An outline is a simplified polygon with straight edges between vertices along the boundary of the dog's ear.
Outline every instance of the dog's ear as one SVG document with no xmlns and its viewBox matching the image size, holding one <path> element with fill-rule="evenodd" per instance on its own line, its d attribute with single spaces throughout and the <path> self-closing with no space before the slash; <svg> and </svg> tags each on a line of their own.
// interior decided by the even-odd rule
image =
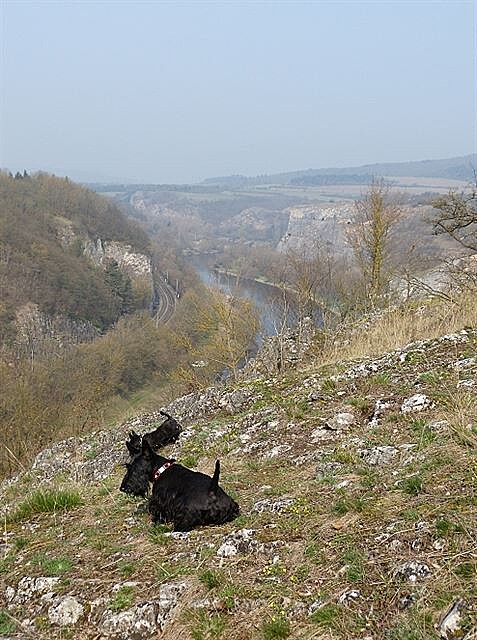
<svg viewBox="0 0 477 640">
<path fill-rule="evenodd" d="M 209 492 L 214 493 L 216 493 L 218 489 L 218 485 L 220 472 L 220 464 L 219 460 L 216 460 L 214 474 L 211 480 L 210 486 L 209 488 Z"/>
<path fill-rule="evenodd" d="M 142 443 L 142 455 L 145 457 L 149 459 L 153 457 L 154 453 L 154 452 L 148 440 L 148 438 L 143 438 Z"/>
</svg>

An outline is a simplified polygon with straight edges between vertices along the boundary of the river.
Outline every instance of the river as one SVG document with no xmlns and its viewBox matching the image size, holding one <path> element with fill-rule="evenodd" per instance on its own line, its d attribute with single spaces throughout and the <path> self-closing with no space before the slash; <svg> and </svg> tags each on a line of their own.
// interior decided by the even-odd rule
<svg viewBox="0 0 477 640">
<path fill-rule="evenodd" d="M 264 283 L 251 279 L 228 274 L 215 270 L 213 264 L 213 256 L 192 256 L 189 260 L 190 264 L 194 267 L 203 283 L 208 286 L 217 288 L 227 294 L 248 299 L 253 302 L 258 312 L 261 324 L 261 330 L 256 340 L 259 344 L 265 337 L 274 335 L 286 326 L 291 327 L 295 325 L 298 319 L 298 308 L 296 297 L 291 293 L 271 284 Z M 321 324 L 317 316 L 317 325 Z"/>
</svg>

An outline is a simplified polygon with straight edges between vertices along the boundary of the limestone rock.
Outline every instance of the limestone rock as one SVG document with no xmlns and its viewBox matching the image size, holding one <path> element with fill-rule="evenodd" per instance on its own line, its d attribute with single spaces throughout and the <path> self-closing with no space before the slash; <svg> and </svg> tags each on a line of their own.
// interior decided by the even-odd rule
<svg viewBox="0 0 477 640">
<path fill-rule="evenodd" d="M 387 401 L 379 399 L 377 399 L 375 405 L 374 411 L 369 421 L 369 427 L 373 427 L 378 425 L 383 414 L 387 409 L 391 408 L 393 404 L 391 401 Z"/>
<path fill-rule="evenodd" d="M 359 453 L 362 459 L 368 464 L 373 466 L 377 466 L 386 464 L 390 462 L 394 456 L 398 453 L 398 448 L 391 446 L 377 446 L 372 448 L 360 450 Z"/>
<path fill-rule="evenodd" d="M 288 507 L 293 504 L 294 500 L 291 498 L 282 498 L 277 500 L 267 499 L 263 499 L 255 503 L 253 507 L 253 510 L 259 513 L 268 512 L 277 513 Z"/>
<path fill-rule="evenodd" d="M 35 578 L 27 576 L 22 578 L 18 584 L 16 594 L 12 599 L 15 604 L 24 604 L 30 601 L 34 598 L 48 594 L 52 595 L 55 587 L 59 581 L 59 577 L 39 577 Z"/>
<path fill-rule="evenodd" d="M 171 615 L 173 610 L 176 605 L 181 594 L 186 587 L 186 582 L 161 585 L 159 598 L 141 603 L 118 613 L 114 613 L 109 610 L 104 612 L 99 622 L 99 629 L 106 637 L 121 640 L 141 640 L 157 636 L 158 630 L 162 630 Z"/>
<path fill-rule="evenodd" d="M 137 640 L 150 637 L 157 629 L 156 601 L 151 601 L 140 604 L 121 612 L 117 613 L 105 612 L 100 622 L 99 627 L 102 633 L 108 637 L 119 638 L 126 640 Z"/>
<path fill-rule="evenodd" d="M 348 412 L 341 412 L 332 417 L 327 423 L 327 428 L 336 431 L 347 429 L 355 423 L 355 417 L 352 413 Z"/>
<path fill-rule="evenodd" d="M 344 604 L 349 602 L 353 602 L 361 597 L 361 594 L 359 590 L 351 590 L 343 592 L 338 599 L 339 604 Z"/>
<path fill-rule="evenodd" d="M 217 551 L 217 555 L 223 559 L 235 556 L 239 554 L 261 553 L 269 556 L 273 556 L 278 548 L 286 544 L 281 540 L 265 543 L 258 541 L 255 536 L 257 530 L 251 529 L 241 529 L 225 537 L 223 542 Z"/>
<path fill-rule="evenodd" d="M 319 610 L 325 606 L 325 602 L 320 599 L 315 601 L 310 605 L 309 606 L 307 612 L 309 616 L 313 615 L 315 612 Z"/>
<path fill-rule="evenodd" d="M 463 599 L 457 599 L 442 617 L 438 624 L 436 626 L 440 637 L 446 640 L 456 640 L 463 637 L 464 631 L 462 628 L 464 604 Z"/>
<path fill-rule="evenodd" d="M 249 389 L 238 389 L 222 394 L 219 400 L 219 405 L 232 415 L 241 411 L 253 398 L 253 392 Z"/>
<path fill-rule="evenodd" d="M 424 394 L 416 394 L 405 400 L 401 406 L 401 413 L 408 413 L 419 412 L 426 409 L 430 406 L 431 402 L 429 398 Z"/>
<path fill-rule="evenodd" d="M 77 599 L 71 596 L 66 596 L 59 599 L 49 607 L 48 612 L 49 621 L 60 626 L 65 626 L 74 625 L 80 619 L 84 612 L 84 608 Z"/>
<path fill-rule="evenodd" d="M 428 565 L 415 560 L 410 560 L 405 563 L 400 567 L 396 570 L 395 575 L 414 583 L 427 578 L 431 575 L 431 571 Z"/>
<path fill-rule="evenodd" d="M 234 556 L 240 553 L 247 553 L 254 549 L 257 544 L 257 542 L 254 536 L 257 530 L 251 529 L 244 529 L 237 531 L 226 537 L 223 543 L 217 551 L 217 555 L 224 558 Z"/>
</svg>

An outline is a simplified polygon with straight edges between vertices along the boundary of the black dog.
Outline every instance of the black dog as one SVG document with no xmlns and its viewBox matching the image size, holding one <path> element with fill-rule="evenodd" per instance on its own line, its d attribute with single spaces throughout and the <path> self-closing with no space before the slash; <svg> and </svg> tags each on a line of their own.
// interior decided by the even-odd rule
<svg viewBox="0 0 477 640">
<path fill-rule="evenodd" d="M 146 440 L 143 440 L 142 453 L 127 464 L 128 470 L 121 484 L 120 490 L 126 493 L 144 497 L 148 493 L 149 482 L 153 483 L 152 497 L 150 498 L 149 507 L 153 522 L 172 522 L 176 531 L 188 531 L 197 526 L 223 523 L 231 521 L 239 515 L 239 505 L 218 486 L 220 470 L 220 464 L 217 460 L 213 477 L 188 469 L 172 460 L 157 455 Z"/>
<path fill-rule="evenodd" d="M 165 416 L 167 419 L 153 431 L 146 434 L 142 437 L 134 431 L 129 432 L 129 438 L 126 442 L 126 446 L 132 458 L 141 453 L 142 441 L 147 441 L 154 450 L 156 450 L 167 445 L 175 442 L 178 438 L 182 430 L 181 426 L 177 421 L 164 411 L 160 411 L 161 415 Z"/>
<path fill-rule="evenodd" d="M 134 431 L 129 431 L 129 438 L 126 442 L 126 446 L 129 452 L 131 457 L 141 454 L 142 437 Z"/>
</svg>

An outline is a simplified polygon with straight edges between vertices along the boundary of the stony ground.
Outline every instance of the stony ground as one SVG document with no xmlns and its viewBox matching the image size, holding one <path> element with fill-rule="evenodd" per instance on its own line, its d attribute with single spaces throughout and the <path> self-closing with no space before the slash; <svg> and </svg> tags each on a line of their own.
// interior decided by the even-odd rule
<svg viewBox="0 0 477 640">
<path fill-rule="evenodd" d="M 149 524 L 145 501 L 129 498 L 118 491 L 126 458 L 125 435 L 132 428 L 145 433 L 162 420 L 159 414 L 142 415 L 115 429 L 67 440 L 40 454 L 32 468 L 0 486 L 4 525 L 0 567 L 0 636 L 14 638 L 79 638 L 250 639 L 260 638 L 406 640 L 477 638 L 477 332 L 465 329 L 455 334 L 417 343 L 378 358 L 317 367 L 308 361 L 276 378 L 261 377 L 183 397 L 166 408 L 186 426 L 179 442 L 164 451 L 186 465 L 211 474 L 216 457 L 222 461 L 221 485 L 241 503 L 241 517 L 225 526 L 204 528 L 185 534 Z"/>
</svg>

